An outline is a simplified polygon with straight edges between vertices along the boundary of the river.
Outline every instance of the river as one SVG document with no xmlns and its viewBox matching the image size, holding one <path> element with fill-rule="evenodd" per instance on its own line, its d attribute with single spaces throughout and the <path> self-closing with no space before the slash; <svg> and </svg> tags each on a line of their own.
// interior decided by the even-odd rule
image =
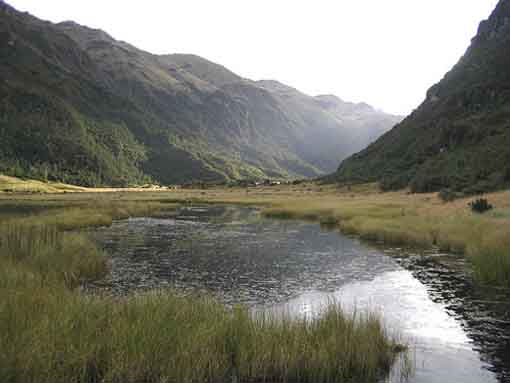
<svg viewBox="0 0 510 383">
<path fill-rule="evenodd" d="M 322 228 L 317 224 L 294 221 L 281 221 L 262 218 L 256 209 L 227 206 L 196 206 L 180 208 L 174 215 L 162 218 L 135 218 L 113 222 L 113 226 L 92 230 L 91 235 L 110 254 L 111 274 L 98 287 L 115 294 L 127 294 L 134 291 L 169 288 L 213 295 L 229 305 L 241 303 L 258 310 L 283 311 L 295 316 L 315 316 L 331 301 L 339 302 L 346 310 L 375 311 L 381 315 L 389 331 L 410 346 L 413 374 L 407 381 L 416 383 L 449 382 L 510 382 L 510 291 L 478 287 L 475 283 L 463 258 L 431 251 L 423 252 L 410 249 L 387 248 L 361 243 L 359 239 Z M 399 382 L 401 362 L 397 364 L 388 382 Z"/>
</svg>

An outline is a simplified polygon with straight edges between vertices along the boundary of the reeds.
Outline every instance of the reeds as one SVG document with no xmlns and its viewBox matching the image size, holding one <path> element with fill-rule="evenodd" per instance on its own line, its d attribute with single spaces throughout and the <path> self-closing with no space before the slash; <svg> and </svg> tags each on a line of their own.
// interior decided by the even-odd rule
<svg viewBox="0 0 510 383">
<path fill-rule="evenodd" d="M 83 282 L 102 278 L 107 273 L 106 259 L 93 243 L 89 241 L 82 235 L 75 233 L 65 233 L 58 231 L 57 226 L 28 225 L 24 224 L 15 225 L 0 225 L 0 258 L 2 265 L 6 266 L 1 270 L 5 273 L 12 269 L 26 275 L 33 275 L 46 281 L 45 285 L 50 285 L 62 283 L 68 288 L 74 288 Z M 12 280 L 11 276 L 7 275 L 0 280 L 0 286 Z"/>
<path fill-rule="evenodd" d="M 502 206 L 501 210 L 496 207 L 493 213 L 484 215 L 472 213 L 469 209 L 467 200 L 462 200 L 449 204 L 441 203 L 436 196 L 409 196 L 402 193 L 386 193 L 351 197 L 342 196 L 334 199 L 328 196 L 318 199 L 289 199 L 263 211 L 266 217 L 285 219 L 302 219 L 316 221 L 330 226 L 335 226 L 344 232 L 358 235 L 362 238 L 391 245 L 406 245 L 422 247 L 436 247 L 443 251 L 465 254 L 472 263 L 477 278 L 480 282 L 510 287 L 510 221 L 507 217 L 505 207 L 510 204 L 510 195 L 506 193 L 495 194 L 494 197 Z"/>
<path fill-rule="evenodd" d="M 81 382 L 85 383 L 196 382 L 374 382 L 389 371 L 398 350 L 397 345 L 386 332 L 379 318 L 373 315 L 345 314 L 338 305 L 331 305 L 315 319 L 294 319 L 263 314 L 256 315 L 241 307 L 230 309 L 207 297 L 186 297 L 170 291 L 161 291 L 126 298 L 86 295 L 77 288 L 82 283 L 102 277 L 107 271 L 104 255 L 83 235 L 59 230 L 56 226 L 30 224 L 0 224 L 0 381 L 4 383 L 48 382 L 55 383 Z"/>
</svg>

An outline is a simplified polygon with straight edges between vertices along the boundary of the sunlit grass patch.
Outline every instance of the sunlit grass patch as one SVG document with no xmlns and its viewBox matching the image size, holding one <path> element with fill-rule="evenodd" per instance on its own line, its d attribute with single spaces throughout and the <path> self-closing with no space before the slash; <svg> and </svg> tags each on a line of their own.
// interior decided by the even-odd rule
<svg viewBox="0 0 510 383">
<path fill-rule="evenodd" d="M 70 202 L 69 207 L 55 206 L 52 203 L 42 202 L 40 211 L 37 211 L 38 205 L 32 201 L 28 201 L 33 204 L 33 209 L 38 212 L 31 214 L 26 214 L 19 216 L 12 214 L 13 208 L 8 209 L 8 214 L 2 214 L 2 206 L 0 203 L 0 219 L 7 223 L 12 223 L 25 225 L 54 226 L 60 230 L 68 230 L 98 226 L 110 226 L 114 220 L 124 219 L 139 216 L 152 216 L 164 213 L 168 213 L 175 210 L 176 204 L 158 202 L 130 201 L 118 201 L 102 200 L 98 198 L 94 201 L 82 202 L 74 204 Z"/>
<path fill-rule="evenodd" d="M 215 188 L 204 190 L 187 189 L 168 191 L 153 191 L 122 193 L 69 193 L 56 195 L 50 199 L 40 195 L 25 195 L 16 197 L 20 206 L 44 204 L 68 204 L 71 208 L 39 213 L 26 219 L 55 224 L 64 229 L 111 224 L 112 220 L 131 216 L 156 214 L 160 211 L 171 209 L 175 204 L 200 203 L 238 204 L 264 207 L 263 214 L 268 217 L 286 219 L 302 219 L 320 223 L 329 228 L 337 227 L 349 233 L 354 233 L 366 238 L 391 244 L 427 247 L 437 247 L 443 251 L 468 254 L 471 259 L 478 250 L 480 255 L 494 253 L 482 249 L 489 246 L 488 240 L 482 241 L 481 234 L 505 228 L 510 233 L 510 192 L 491 193 L 485 196 L 495 208 L 484 215 L 474 215 L 467 205 L 473 198 L 458 199 L 446 204 L 434 194 L 410 194 L 403 192 L 381 193 L 374 184 L 349 186 L 319 185 L 310 182 L 296 185 L 254 188 Z M 14 201 L 6 198 L 0 194 L 0 218 L 4 217 L 1 206 Z M 510 286 L 510 280 L 503 279 L 493 283 Z M 502 268 L 507 263 L 498 262 Z M 477 273 L 479 278 L 487 274 Z M 497 273 L 502 276 L 507 273 Z"/>
<path fill-rule="evenodd" d="M 319 197 L 291 198 L 275 201 L 273 206 L 265 209 L 263 213 L 266 217 L 292 219 L 307 219 L 336 226 L 344 232 L 360 235 L 362 238 L 392 245 L 407 245 L 423 247 L 436 247 L 443 251 L 465 254 L 472 260 L 477 278 L 482 282 L 510 286 L 510 245 L 504 239 L 504 235 L 494 233 L 510 233 L 510 221 L 507 217 L 510 207 L 510 192 L 499 192 L 486 197 L 495 205 L 494 210 L 483 215 L 472 213 L 467 204 L 472 200 L 468 198 L 445 204 L 435 195 L 410 195 L 403 193 L 377 193 L 354 196 L 348 194 L 335 196 L 327 195 Z"/>
<path fill-rule="evenodd" d="M 0 192 L 9 193 L 53 193 L 74 192 L 78 192 L 87 190 L 86 188 L 70 185 L 54 182 L 46 182 L 34 180 L 24 180 L 17 178 L 8 176 L 0 175 Z"/>
</svg>

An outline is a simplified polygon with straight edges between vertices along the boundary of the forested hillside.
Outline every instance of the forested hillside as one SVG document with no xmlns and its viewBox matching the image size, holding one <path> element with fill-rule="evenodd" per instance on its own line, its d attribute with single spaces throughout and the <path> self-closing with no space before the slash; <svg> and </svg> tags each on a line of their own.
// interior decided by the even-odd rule
<svg viewBox="0 0 510 383">
<path fill-rule="evenodd" d="M 343 162 L 336 174 L 329 179 L 345 182 L 381 181 L 384 188 L 392 189 L 410 186 L 413 191 L 420 192 L 436 191 L 441 189 L 470 194 L 503 188 L 510 184 L 510 0 L 501 0 L 488 20 L 481 23 L 477 34 L 468 50 L 455 67 L 437 84 L 430 89 L 423 104 L 401 123 L 364 150 Z"/>
<path fill-rule="evenodd" d="M 113 38 L 103 31 L 91 29 L 72 22 L 53 24 L 16 10 L 0 1 L 0 172 L 14 175 L 56 180 L 85 185 L 126 185 L 151 180 L 163 183 L 180 183 L 197 181 L 214 182 L 234 179 L 314 177 L 333 171 L 343 158 L 367 145 L 375 136 L 369 130 L 377 135 L 393 126 L 400 118 L 369 110 L 357 114 L 362 123 L 339 119 L 336 111 L 322 105 L 316 98 L 304 95 L 295 90 L 285 95 L 269 86 L 242 78 L 225 68 L 194 55 L 154 55 Z"/>
</svg>

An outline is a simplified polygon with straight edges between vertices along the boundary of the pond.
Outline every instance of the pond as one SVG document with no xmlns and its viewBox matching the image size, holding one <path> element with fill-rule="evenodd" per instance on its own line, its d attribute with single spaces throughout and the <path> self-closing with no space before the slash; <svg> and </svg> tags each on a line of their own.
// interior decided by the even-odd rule
<svg viewBox="0 0 510 383">
<path fill-rule="evenodd" d="M 414 373 L 409 382 L 510 382 L 510 291 L 482 288 L 474 284 L 463 260 L 452 256 L 430 252 L 419 253 L 408 249 L 377 248 L 360 242 L 357 238 L 322 229 L 318 224 L 293 221 L 281 221 L 262 218 L 256 209 L 226 206 L 197 206 L 180 208 L 173 216 L 162 218 L 136 218 L 114 222 L 112 226 L 93 230 L 92 235 L 111 256 L 111 275 L 95 288 L 107 289 L 113 295 L 166 287 L 213 295 L 227 304 L 244 303 L 256 310 L 284 311 L 296 316 L 315 315 L 332 300 L 338 301 L 346 310 L 373 311 L 379 312 L 390 331 L 409 344 Z M 388 381 L 399 382 L 399 364 Z"/>
</svg>

